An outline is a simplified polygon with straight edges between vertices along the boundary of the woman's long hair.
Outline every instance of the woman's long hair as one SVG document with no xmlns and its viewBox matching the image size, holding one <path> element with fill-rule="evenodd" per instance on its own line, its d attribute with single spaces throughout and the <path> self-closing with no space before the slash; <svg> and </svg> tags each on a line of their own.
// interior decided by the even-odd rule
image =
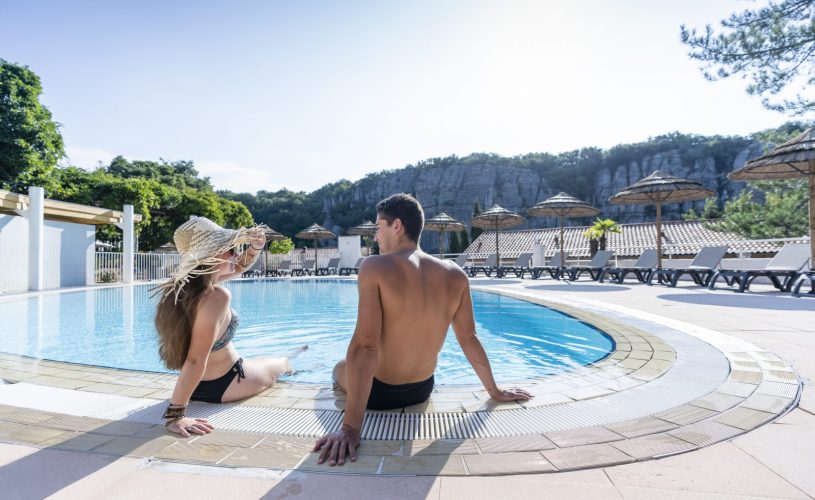
<svg viewBox="0 0 815 500">
<path fill-rule="evenodd" d="M 165 366 L 172 370 L 180 370 L 186 359 L 191 341 L 192 330 L 201 298 L 207 293 L 212 290 L 215 284 L 214 274 L 200 274 L 190 279 L 180 292 L 177 302 L 171 293 L 160 301 L 157 307 L 155 321 L 155 327 L 158 332 L 159 348 L 159 354 Z"/>
</svg>

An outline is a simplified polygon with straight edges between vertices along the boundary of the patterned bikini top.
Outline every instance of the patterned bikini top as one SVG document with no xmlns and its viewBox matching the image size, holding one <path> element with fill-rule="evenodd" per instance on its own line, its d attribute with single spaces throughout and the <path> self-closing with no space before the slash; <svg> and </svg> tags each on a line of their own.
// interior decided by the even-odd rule
<svg viewBox="0 0 815 500">
<path fill-rule="evenodd" d="M 215 341 L 213 345 L 211 350 L 212 352 L 217 351 L 221 349 L 227 345 L 233 338 L 239 322 L 239 317 L 237 311 L 231 307 L 231 319 L 226 330 L 222 336 Z"/>
</svg>

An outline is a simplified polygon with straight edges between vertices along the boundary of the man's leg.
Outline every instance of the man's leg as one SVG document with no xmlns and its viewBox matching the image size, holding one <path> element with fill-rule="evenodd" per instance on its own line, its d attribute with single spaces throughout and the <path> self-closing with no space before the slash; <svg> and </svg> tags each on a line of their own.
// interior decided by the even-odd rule
<svg viewBox="0 0 815 500">
<path fill-rule="evenodd" d="M 346 376 L 346 364 L 345 359 L 341 359 L 335 366 L 332 373 L 335 389 L 341 391 L 346 392 L 347 383 Z"/>
</svg>

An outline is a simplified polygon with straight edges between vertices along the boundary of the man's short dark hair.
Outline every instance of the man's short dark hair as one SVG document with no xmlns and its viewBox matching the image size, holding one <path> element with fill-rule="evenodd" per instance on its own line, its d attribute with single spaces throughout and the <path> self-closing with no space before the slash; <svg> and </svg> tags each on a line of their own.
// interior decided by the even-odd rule
<svg viewBox="0 0 815 500">
<path fill-rule="evenodd" d="M 399 193 L 382 200 L 376 206 L 376 211 L 380 218 L 387 219 L 389 226 L 396 219 L 400 219 L 405 228 L 405 232 L 410 239 L 418 244 L 424 224 L 424 215 L 423 210 L 419 202 L 411 195 L 404 193 Z"/>
</svg>

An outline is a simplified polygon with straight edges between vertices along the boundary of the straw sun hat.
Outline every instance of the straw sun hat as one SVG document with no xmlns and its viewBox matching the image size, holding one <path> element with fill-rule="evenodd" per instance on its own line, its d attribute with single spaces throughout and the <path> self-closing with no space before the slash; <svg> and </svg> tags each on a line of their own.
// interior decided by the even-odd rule
<svg viewBox="0 0 815 500">
<path fill-rule="evenodd" d="M 213 273 L 218 265 L 226 261 L 220 257 L 224 252 L 250 242 L 257 237 L 258 231 L 263 229 L 261 225 L 250 228 L 241 228 L 236 230 L 224 228 L 204 217 L 192 216 L 189 220 L 177 228 L 174 234 L 174 241 L 181 258 L 180 263 L 167 281 L 156 287 L 156 294 L 161 293 L 163 301 L 169 294 L 174 294 L 176 303 L 181 291 L 190 279 L 200 275 Z"/>
</svg>

